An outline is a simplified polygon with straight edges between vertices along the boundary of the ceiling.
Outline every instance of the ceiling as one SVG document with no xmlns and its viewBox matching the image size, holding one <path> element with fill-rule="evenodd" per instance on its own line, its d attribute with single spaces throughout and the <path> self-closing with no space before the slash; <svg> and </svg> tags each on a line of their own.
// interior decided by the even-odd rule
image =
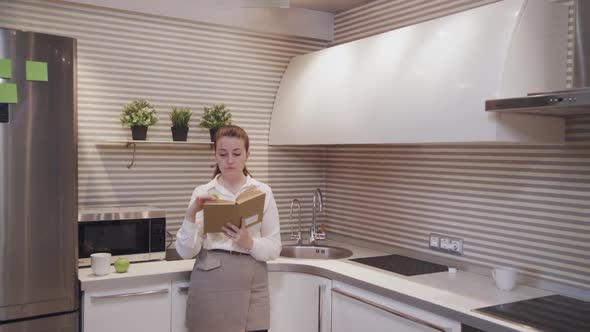
<svg viewBox="0 0 590 332">
<path fill-rule="evenodd" d="M 290 7 L 304 8 L 314 10 L 335 13 L 341 12 L 350 9 L 367 3 L 373 0 L 290 0 Z"/>
</svg>

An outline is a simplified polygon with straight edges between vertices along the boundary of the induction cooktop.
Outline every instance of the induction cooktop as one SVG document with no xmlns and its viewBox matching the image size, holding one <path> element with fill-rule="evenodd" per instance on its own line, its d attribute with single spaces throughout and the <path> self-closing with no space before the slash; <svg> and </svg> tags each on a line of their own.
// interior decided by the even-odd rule
<svg viewBox="0 0 590 332">
<path fill-rule="evenodd" d="M 431 273 L 448 271 L 448 267 L 446 266 L 433 263 L 395 254 L 391 255 L 364 258 L 350 259 L 350 260 L 373 267 L 404 275 L 405 276 L 412 276 Z"/>
<path fill-rule="evenodd" d="M 550 332 L 573 332 L 590 331 L 590 302 L 583 301 L 559 295 L 553 295 L 526 300 L 477 309 L 472 310 L 492 317 L 527 326 L 539 331 Z"/>
</svg>

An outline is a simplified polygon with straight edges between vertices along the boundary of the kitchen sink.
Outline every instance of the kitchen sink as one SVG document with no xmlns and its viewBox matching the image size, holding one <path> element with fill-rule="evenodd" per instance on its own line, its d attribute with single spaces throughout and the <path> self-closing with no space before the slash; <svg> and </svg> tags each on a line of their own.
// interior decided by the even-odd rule
<svg viewBox="0 0 590 332">
<path fill-rule="evenodd" d="M 349 257 L 353 255 L 352 251 L 344 248 L 328 246 L 295 246 L 291 245 L 289 246 L 283 246 L 280 256 L 285 257 L 291 258 L 312 259 L 340 259 Z"/>
</svg>

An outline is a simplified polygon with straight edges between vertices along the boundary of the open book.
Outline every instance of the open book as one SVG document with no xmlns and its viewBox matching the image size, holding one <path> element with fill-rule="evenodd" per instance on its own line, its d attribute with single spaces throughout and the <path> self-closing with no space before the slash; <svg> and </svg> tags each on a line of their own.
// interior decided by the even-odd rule
<svg viewBox="0 0 590 332">
<path fill-rule="evenodd" d="M 240 218 L 243 217 L 246 228 L 261 222 L 262 222 L 265 199 L 265 193 L 260 191 L 253 186 L 239 195 L 235 202 L 220 199 L 213 201 L 206 202 L 204 206 L 204 233 L 209 233 L 222 232 L 222 228 L 228 222 L 240 227 Z"/>
</svg>

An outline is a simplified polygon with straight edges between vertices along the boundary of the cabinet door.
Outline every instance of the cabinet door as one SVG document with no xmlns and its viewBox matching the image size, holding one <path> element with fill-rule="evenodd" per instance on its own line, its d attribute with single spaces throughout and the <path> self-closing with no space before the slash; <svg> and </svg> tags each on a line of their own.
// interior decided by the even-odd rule
<svg viewBox="0 0 590 332">
<path fill-rule="evenodd" d="M 375 332 L 389 332 L 393 331 L 416 332 L 461 332 L 459 323 L 405 304 L 345 285 L 335 283 L 332 290 L 332 332 L 353 332 L 365 330 Z"/>
<path fill-rule="evenodd" d="M 329 294 L 331 287 L 332 280 L 307 274 L 288 272 L 269 272 L 270 303 L 271 313 L 270 332 L 329 332 L 331 329 L 331 323 L 330 316 L 331 300 Z"/>
<path fill-rule="evenodd" d="M 180 280 L 172 282 L 171 309 L 171 332 L 187 332 L 186 323 L 186 310 L 188 295 L 189 280 Z"/>
<path fill-rule="evenodd" d="M 157 282 L 151 281 L 134 280 L 131 286 L 127 281 L 115 287 L 84 292 L 83 300 L 83 332 L 127 332 L 131 331 L 154 332 L 163 332 L 170 331 L 170 316 L 171 300 L 170 290 L 171 284 L 169 279 Z"/>
</svg>

